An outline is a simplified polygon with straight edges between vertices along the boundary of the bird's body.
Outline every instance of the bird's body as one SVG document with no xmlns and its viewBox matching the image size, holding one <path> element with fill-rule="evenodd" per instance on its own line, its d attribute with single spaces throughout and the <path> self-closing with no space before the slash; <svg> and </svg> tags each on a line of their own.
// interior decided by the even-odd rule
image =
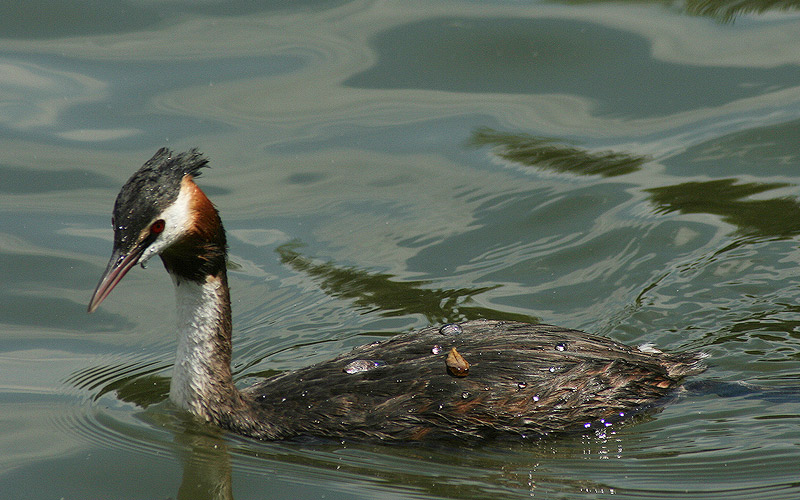
<svg viewBox="0 0 800 500">
<path fill-rule="evenodd" d="M 394 440 L 417 440 L 465 436 L 479 438 L 507 435 L 541 436 L 618 421 L 669 396 L 680 384 L 683 378 L 703 371 L 702 355 L 695 353 L 668 354 L 635 348 L 581 332 L 547 325 L 482 320 L 428 328 L 364 346 L 332 360 L 271 377 L 241 391 L 234 386 L 231 373 L 231 313 L 226 271 L 227 250 L 224 230 L 216 209 L 192 179 L 207 162 L 196 151 L 175 155 L 163 148 L 128 181 L 118 196 L 114 211 L 115 242 L 113 255 L 89 305 L 92 312 L 132 266 L 158 254 L 175 282 L 178 316 L 178 348 L 169 397 L 177 405 L 203 419 L 240 434 L 263 439 L 282 439 L 305 435 L 339 438 Z M 448 356 L 454 347 L 461 364 L 454 369 Z"/>
</svg>

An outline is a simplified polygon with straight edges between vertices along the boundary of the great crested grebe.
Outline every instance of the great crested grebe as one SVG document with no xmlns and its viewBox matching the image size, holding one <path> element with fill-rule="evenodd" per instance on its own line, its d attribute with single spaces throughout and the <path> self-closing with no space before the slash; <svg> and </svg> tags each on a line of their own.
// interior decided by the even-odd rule
<svg viewBox="0 0 800 500">
<path fill-rule="evenodd" d="M 282 439 L 305 435 L 336 438 L 408 440 L 454 437 L 482 438 L 501 435 L 545 436 L 554 433 L 609 425 L 658 402 L 674 391 L 685 377 L 704 371 L 701 353 L 664 354 L 654 349 L 634 348 L 575 330 L 546 325 L 483 320 L 427 328 L 360 347 L 327 362 L 273 376 L 241 391 L 234 386 L 231 370 L 231 308 L 226 270 L 227 254 L 226 237 L 218 212 L 193 179 L 208 162 L 196 149 L 177 155 L 163 147 L 128 180 L 117 197 L 113 213 L 114 243 L 110 261 L 90 301 L 88 311 L 93 312 L 132 267 L 158 254 L 175 285 L 178 317 L 178 344 L 169 397 L 180 408 L 233 432 L 262 439 Z"/>
</svg>

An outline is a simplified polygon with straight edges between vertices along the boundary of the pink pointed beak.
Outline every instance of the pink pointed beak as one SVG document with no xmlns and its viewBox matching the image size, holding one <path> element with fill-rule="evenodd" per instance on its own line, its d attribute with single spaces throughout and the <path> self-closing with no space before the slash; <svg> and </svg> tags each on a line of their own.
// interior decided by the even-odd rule
<svg viewBox="0 0 800 500">
<path fill-rule="evenodd" d="M 118 250 L 114 250 L 106 269 L 103 274 L 92 296 L 88 306 L 88 313 L 94 312 L 98 307 L 130 269 L 137 264 L 146 246 L 142 245 L 137 245 L 130 253 L 124 254 Z"/>
</svg>

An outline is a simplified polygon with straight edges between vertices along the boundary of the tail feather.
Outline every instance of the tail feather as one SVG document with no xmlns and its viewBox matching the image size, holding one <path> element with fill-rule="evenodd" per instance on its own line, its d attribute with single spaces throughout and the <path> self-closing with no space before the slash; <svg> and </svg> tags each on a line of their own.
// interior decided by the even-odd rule
<svg viewBox="0 0 800 500">
<path fill-rule="evenodd" d="M 663 364 L 667 370 L 670 377 L 677 378 L 681 378 L 700 374 L 706 370 L 707 366 L 704 360 L 710 356 L 706 353 L 702 352 L 687 352 L 668 355 Z"/>
</svg>

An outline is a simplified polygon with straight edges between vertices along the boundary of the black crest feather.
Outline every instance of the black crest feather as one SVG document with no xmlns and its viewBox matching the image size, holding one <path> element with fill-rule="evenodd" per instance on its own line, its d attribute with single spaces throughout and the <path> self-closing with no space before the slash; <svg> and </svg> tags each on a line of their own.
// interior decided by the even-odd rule
<svg viewBox="0 0 800 500">
<path fill-rule="evenodd" d="M 132 243 L 144 227 L 152 222 L 154 218 L 175 201 L 179 193 L 182 179 L 187 175 L 199 176 L 202 168 L 207 166 L 208 160 L 196 149 L 177 154 L 167 148 L 161 148 L 136 172 L 125 183 L 117 197 L 114 208 L 115 247 L 124 247 Z"/>
</svg>

